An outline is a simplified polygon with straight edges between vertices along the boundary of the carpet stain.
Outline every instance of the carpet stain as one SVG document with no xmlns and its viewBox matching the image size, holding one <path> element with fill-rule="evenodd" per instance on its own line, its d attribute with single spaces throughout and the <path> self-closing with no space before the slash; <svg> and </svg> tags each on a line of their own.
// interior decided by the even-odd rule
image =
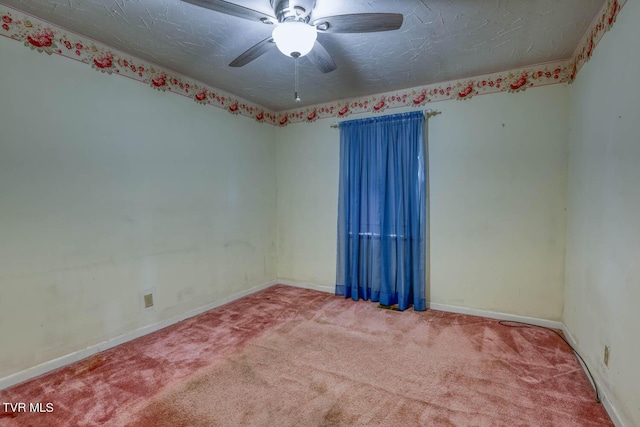
<svg viewBox="0 0 640 427">
<path fill-rule="evenodd" d="M 205 386 L 211 379 L 205 376 L 201 377 L 199 377 L 188 381 L 185 386 L 185 391 L 188 392 L 193 392 L 197 391 Z"/>
<path fill-rule="evenodd" d="M 312 391 L 319 395 L 323 395 L 327 393 L 327 385 L 323 383 L 320 383 L 314 382 L 310 384 L 310 387 Z"/>
<path fill-rule="evenodd" d="M 77 368 L 72 374 L 76 376 L 81 376 L 87 374 L 85 373 L 91 372 L 103 366 L 105 361 L 104 355 L 98 354 L 83 361 L 79 362 Z"/>
<path fill-rule="evenodd" d="M 318 425 L 323 427 L 338 426 L 346 426 L 353 425 L 357 422 L 357 417 L 353 416 L 348 416 L 341 408 L 339 404 L 334 404 L 327 413 L 326 412 L 321 423 Z"/>
</svg>

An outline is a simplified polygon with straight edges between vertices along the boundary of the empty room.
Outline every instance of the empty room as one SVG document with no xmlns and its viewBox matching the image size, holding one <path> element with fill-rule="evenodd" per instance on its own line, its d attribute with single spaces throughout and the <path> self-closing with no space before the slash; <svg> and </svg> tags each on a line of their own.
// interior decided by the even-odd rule
<svg viewBox="0 0 640 427">
<path fill-rule="evenodd" d="M 640 426 L 640 110 L 640 4 L 634 0 L 355 0 L 0 0 L 0 426 L 7 426 L 499 426 Z"/>
</svg>

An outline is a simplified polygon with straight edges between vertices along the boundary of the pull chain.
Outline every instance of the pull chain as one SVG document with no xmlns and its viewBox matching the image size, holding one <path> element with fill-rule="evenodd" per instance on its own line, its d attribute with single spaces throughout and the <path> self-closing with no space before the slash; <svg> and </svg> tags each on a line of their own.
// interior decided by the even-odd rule
<svg viewBox="0 0 640 427">
<path fill-rule="evenodd" d="M 296 57 L 295 59 L 294 57 L 295 63 L 295 86 L 294 99 L 296 103 L 299 103 L 301 100 L 298 93 L 299 83 L 298 62 L 298 57 Z"/>
</svg>

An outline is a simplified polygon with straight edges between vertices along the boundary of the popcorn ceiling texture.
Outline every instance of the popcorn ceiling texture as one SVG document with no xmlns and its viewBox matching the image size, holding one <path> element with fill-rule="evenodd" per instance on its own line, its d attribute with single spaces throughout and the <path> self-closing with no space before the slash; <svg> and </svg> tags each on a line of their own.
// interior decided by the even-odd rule
<svg viewBox="0 0 640 427">
<path fill-rule="evenodd" d="M 329 51 L 334 54 L 339 70 L 324 76 L 302 62 L 301 92 L 305 102 L 315 104 L 291 109 L 292 77 L 288 58 L 274 52 L 240 69 L 229 68 L 226 63 L 263 36 L 260 25 L 191 6 L 178 1 L 115 1 L 108 7 L 98 2 L 73 3 L 50 0 L 29 1 L 3 0 L 9 7 L 0 4 L 1 34 L 21 42 L 35 50 L 80 60 L 103 72 L 128 76 L 159 90 L 175 92 L 192 98 L 197 102 L 211 105 L 264 122 L 282 126 L 292 123 L 409 106 L 420 107 L 428 103 L 448 99 L 469 99 L 476 95 L 503 91 L 518 92 L 532 87 L 572 81 L 582 64 L 588 60 L 601 37 L 613 24 L 624 2 L 615 0 L 558 2 L 528 2 L 470 5 L 434 2 L 427 7 L 421 2 L 396 1 L 394 11 L 405 13 L 405 23 L 400 31 L 377 34 L 321 35 Z M 325 11 L 320 1 L 315 16 L 333 13 L 389 11 L 388 3 L 372 1 L 365 6 L 350 5 L 351 10 Z M 246 6 L 268 12 L 263 3 L 255 0 Z M 56 23 L 52 24 L 20 12 L 15 7 Z M 101 42 L 64 30 L 59 25 L 70 28 Z M 400 85 L 410 89 L 393 90 Z"/>
</svg>

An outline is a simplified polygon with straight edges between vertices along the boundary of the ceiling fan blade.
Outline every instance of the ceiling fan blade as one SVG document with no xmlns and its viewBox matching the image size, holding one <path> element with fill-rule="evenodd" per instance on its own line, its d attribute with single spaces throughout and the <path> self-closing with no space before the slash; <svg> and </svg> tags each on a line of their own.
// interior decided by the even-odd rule
<svg viewBox="0 0 640 427">
<path fill-rule="evenodd" d="M 250 48 L 244 52 L 231 62 L 228 66 L 235 67 L 241 67 L 245 65 L 259 57 L 267 52 L 275 46 L 275 44 L 272 37 L 268 37 Z"/>
<path fill-rule="evenodd" d="M 254 21 L 263 22 L 268 21 L 272 23 L 277 22 L 276 18 L 258 11 L 241 6 L 236 4 L 221 0 L 181 0 L 185 2 L 221 13 L 246 19 Z"/>
<path fill-rule="evenodd" d="M 398 29 L 402 26 L 403 20 L 403 15 L 394 13 L 361 13 L 359 14 L 350 14 L 331 16 L 319 19 L 313 21 L 313 25 L 321 32 L 334 33 L 359 33 L 389 31 Z"/>
<path fill-rule="evenodd" d="M 313 49 L 306 56 L 312 64 L 313 64 L 323 73 L 328 73 L 336 69 L 337 67 L 332 57 L 322 45 L 316 39 Z"/>
</svg>

